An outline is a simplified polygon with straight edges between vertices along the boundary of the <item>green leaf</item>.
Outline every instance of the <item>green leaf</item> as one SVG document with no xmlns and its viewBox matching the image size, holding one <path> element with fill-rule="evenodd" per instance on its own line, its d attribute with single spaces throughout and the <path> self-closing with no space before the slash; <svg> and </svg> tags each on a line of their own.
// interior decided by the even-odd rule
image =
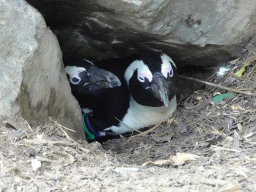
<svg viewBox="0 0 256 192">
<path fill-rule="evenodd" d="M 235 93 L 225 93 L 227 94 L 222 94 L 215 96 L 212 98 L 213 102 L 220 102 L 224 100 L 222 99 L 228 99 L 229 100 L 235 97 L 236 96 Z"/>
<path fill-rule="evenodd" d="M 243 74 L 245 70 L 245 68 L 247 65 L 247 63 L 245 63 L 241 69 L 234 74 L 238 77 L 242 77 Z"/>
</svg>

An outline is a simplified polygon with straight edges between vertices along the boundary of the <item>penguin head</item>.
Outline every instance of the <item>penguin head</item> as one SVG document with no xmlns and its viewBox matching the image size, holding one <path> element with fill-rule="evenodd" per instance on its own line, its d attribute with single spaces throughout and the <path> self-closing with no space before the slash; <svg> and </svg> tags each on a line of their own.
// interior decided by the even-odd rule
<svg viewBox="0 0 256 192">
<path fill-rule="evenodd" d="M 170 101 L 176 94 L 176 88 L 177 70 L 176 66 L 174 62 L 170 57 L 165 54 L 159 53 L 155 53 L 148 55 L 142 56 L 133 61 L 128 67 L 125 72 L 125 79 L 128 85 L 130 93 L 134 100 L 139 104 L 145 106 L 157 107 L 162 106 L 168 107 Z"/>
<path fill-rule="evenodd" d="M 112 73 L 108 71 L 101 69 L 97 67 L 91 62 L 87 60 L 83 60 L 73 59 L 68 61 L 64 63 L 66 64 L 65 71 L 68 77 L 72 90 L 75 91 L 80 94 L 85 95 L 96 95 L 98 94 L 105 89 L 110 88 L 112 88 L 120 86 L 121 84 L 120 80 Z"/>
</svg>

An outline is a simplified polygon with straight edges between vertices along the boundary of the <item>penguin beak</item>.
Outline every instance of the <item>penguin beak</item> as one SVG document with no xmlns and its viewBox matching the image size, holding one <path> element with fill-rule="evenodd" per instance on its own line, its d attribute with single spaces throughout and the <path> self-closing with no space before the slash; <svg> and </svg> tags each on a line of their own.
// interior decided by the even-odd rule
<svg viewBox="0 0 256 192">
<path fill-rule="evenodd" d="M 169 103 L 169 96 L 168 98 L 169 92 L 169 83 L 165 77 L 160 73 L 155 73 L 153 77 L 153 78 L 151 86 L 151 91 L 152 91 L 154 96 L 163 102 L 164 106 L 167 107 L 168 107 Z"/>
<path fill-rule="evenodd" d="M 101 69 L 96 69 L 98 70 L 94 70 L 90 75 L 90 82 L 98 87 L 105 88 L 112 88 L 116 87 L 121 86 L 121 82 L 120 82 L 119 78 L 112 73 L 108 71 Z"/>
</svg>

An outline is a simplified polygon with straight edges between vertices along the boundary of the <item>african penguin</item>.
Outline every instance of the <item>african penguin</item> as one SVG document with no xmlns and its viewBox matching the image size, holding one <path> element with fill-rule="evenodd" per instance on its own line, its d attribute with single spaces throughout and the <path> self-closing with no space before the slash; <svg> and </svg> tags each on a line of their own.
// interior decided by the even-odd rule
<svg viewBox="0 0 256 192">
<path fill-rule="evenodd" d="M 93 115 L 86 116 L 86 122 L 90 124 L 89 127 L 93 129 L 94 132 L 98 133 L 111 131 L 116 134 L 121 134 L 134 131 L 132 129 L 139 129 L 151 126 L 168 119 L 176 109 L 176 88 L 177 70 L 174 62 L 168 55 L 161 53 L 152 53 L 150 54 L 137 56 L 133 56 L 125 58 L 119 58 L 95 62 L 95 66 L 111 72 L 118 77 L 121 82 L 121 86 L 103 90 L 100 95 L 94 98 L 93 105 Z"/>
<path fill-rule="evenodd" d="M 121 84 L 120 80 L 112 73 L 103 69 L 96 67 L 93 63 L 88 60 L 78 59 L 73 59 L 73 58 L 66 61 L 65 62 L 65 71 L 66 73 L 71 86 L 72 93 L 76 98 L 80 104 L 81 108 L 89 108 L 90 106 L 90 98 L 95 96 L 99 94 L 105 89 L 116 87 L 120 86 Z"/>
</svg>

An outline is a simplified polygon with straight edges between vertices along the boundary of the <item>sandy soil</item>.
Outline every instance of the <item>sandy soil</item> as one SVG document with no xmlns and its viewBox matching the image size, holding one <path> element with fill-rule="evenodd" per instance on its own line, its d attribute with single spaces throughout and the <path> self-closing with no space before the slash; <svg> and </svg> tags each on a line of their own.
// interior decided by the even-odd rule
<svg viewBox="0 0 256 192">
<path fill-rule="evenodd" d="M 170 119 L 147 133 L 117 140 L 109 140 L 102 145 L 98 143 L 74 142 L 66 135 L 67 129 L 50 120 L 49 122 L 38 122 L 38 126 L 34 130 L 25 122 L 20 126 L 8 124 L 0 129 L 0 191 L 29 191 L 33 192 L 58 191 L 147 191 L 220 191 L 224 192 L 247 191 L 256 191 L 256 114 L 256 97 L 245 94 L 236 93 L 234 98 L 215 103 L 211 100 L 215 93 L 226 93 L 226 90 L 208 86 L 203 90 L 198 90 L 185 100 L 180 100 L 178 109 Z M 256 57 L 253 52 L 248 51 L 243 57 L 226 65 L 231 69 L 223 76 L 212 75 L 208 80 L 216 84 L 252 93 L 256 91 L 256 69 L 255 61 Z M 235 73 L 242 67 L 245 62 L 249 65 L 241 78 L 236 77 Z"/>
</svg>

